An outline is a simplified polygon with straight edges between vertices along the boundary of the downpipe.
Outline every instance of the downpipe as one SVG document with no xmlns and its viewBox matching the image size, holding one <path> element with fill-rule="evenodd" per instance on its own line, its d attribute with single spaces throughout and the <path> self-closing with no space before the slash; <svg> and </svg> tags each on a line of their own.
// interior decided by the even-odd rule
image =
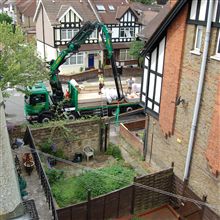
<svg viewBox="0 0 220 220">
<path fill-rule="evenodd" d="M 196 102 L 195 104 L 193 117 L 189 140 L 188 149 L 185 165 L 184 178 L 185 179 L 182 180 L 187 181 L 189 177 L 191 161 L 195 135 L 197 125 L 198 117 L 200 106 L 201 99 L 203 88 L 205 74 L 207 59 L 209 46 L 210 40 L 211 27 L 213 10 L 213 5 L 215 1 L 208 1 L 209 3 L 209 7 L 208 14 L 206 31 L 204 48 L 201 66 L 199 80 L 198 88 L 197 91 Z"/>
</svg>

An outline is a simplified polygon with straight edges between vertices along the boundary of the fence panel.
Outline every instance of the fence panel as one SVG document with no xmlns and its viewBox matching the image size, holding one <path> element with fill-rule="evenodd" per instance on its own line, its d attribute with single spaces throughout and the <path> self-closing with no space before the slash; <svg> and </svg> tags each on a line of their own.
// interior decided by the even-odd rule
<svg viewBox="0 0 220 220">
<path fill-rule="evenodd" d="M 104 211 L 105 215 L 104 218 L 106 219 L 110 218 L 114 218 L 118 217 L 118 207 L 119 193 L 117 192 L 113 192 L 113 193 L 106 195 L 105 202 L 105 207 Z"/>
<path fill-rule="evenodd" d="M 148 209 L 157 207 L 161 205 L 166 204 L 170 202 L 169 196 L 165 195 L 162 194 L 152 190 L 152 188 L 154 188 L 162 190 L 169 192 L 171 192 L 172 181 L 173 175 L 173 168 L 165 170 L 159 172 L 142 177 L 138 178 L 136 178 L 135 183 L 135 198 L 134 205 L 135 203 L 134 210 L 136 212 L 140 212 Z M 152 187 L 151 189 L 147 189 L 147 187 Z M 140 184 L 139 186 L 137 185 Z M 145 185 L 146 187 L 143 186 Z"/>
<path fill-rule="evenodd" d="M 131 209 L 133 197 L 132 199 L 132 191 L 133 187 L 131 186 L 129 187 L 128 187 L 124 189 L 123 189 L 119 192 L 120 194 L 119 199 L 120 197 L 119 206 L 119 211 L 118 215 L 120 215 L 117 217 L 120 217 L 130 214 L 132 210 Z"/>
<path fill-rule="evenodd" d="M 91 200 L 90 205 L 90 216 L 92 220 L 101 219 L 99 220 L 103 219 L 105 212 L 104 214 L 105 206 L 105 199 L 106 197 L 104 196 L 102 197 L 101 197 Z"/>
</svg>

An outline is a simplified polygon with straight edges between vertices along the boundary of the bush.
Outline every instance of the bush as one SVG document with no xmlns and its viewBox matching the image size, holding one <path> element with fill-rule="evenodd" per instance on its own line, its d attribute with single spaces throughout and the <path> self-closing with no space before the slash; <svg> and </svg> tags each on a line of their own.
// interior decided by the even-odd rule
<svg viewBox="0 0 220 220">
<path fill-rule="evenodd" d="M 43 143 L 40 148 L 42 152 L 53 155 L 54 156 L 58 158 L 67 159 L 67 157 L 65 155 L 63 150 L 61 149 L 53 149 L 53 144 L 49 141 L 44 143 Z"/>
<path fill-rule="evenodd" d="M 64 172 L 59 170 L 52 169 L 48 169 L 47 171 L 46 169 L 46 172 L 49 182 L 51 185 L 62 179 L 63 179 L 64 175 Z"/>
<path fill-rule="evenodd" d="M 64 207 L 73 204 L 87 200 L 88 190 L 91 190 L 92 197 L 96 197 L 113 191 L 119 189 L 128 185 L 132 182 L 135 174 L 133 170 L 127 167 L 124 167 L 122 163 L 118 163 L 108 167 L 99 169 L 94 171 L 90 171 L 83 174 L 77 177 L 73 177 L 65 179 L 62 179 L 56 182 L 52 186 L 52 191 L 57 203 L 60 207 Z"/>
<path fill-rule="evenodd" d="M 120 147 L 112 143 L 109 143 L 109 145 L 106 152 L 107 155 L 111 155 L 115 158 L 119 160 L 122 160 L 123 159 L 120 148 L 118 148 Z"/>
</svg>

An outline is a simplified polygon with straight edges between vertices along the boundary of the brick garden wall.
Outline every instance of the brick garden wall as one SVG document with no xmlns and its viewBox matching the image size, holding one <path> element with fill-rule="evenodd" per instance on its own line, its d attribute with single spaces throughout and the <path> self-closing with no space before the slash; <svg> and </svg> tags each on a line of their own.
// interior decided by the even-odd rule
<svg viewBox="0 0 220 220">
<path fill-rule="evenodd" d="M 97 78 L 99 74 L 103 73 L 105 77 L 113 77 L 112 70 L 111 68 L 107 68 L 103 70 L 105 71 L 103 72 L 104 71 L 99 72 L 97 69 L 91 70 L 86 71 L 82 73 L 70 75 L 60 75 L 59 78 L 61 82 L 65 83 L 71 80 L 71 79 L 75 79 L 77 82 L 86 80 L 90 79 Z M 122 76 L 131 76 L 136 77 L 141 76 L 143 71 L 141 68 L 135 67 L 133 68 L 124 68 L 122 74 Z"/>
<path fill-rule="evenodd" d="M 173 162 L 175 163 L 174 171 L 181 180 L 183 177 L 188 146 L 189 138 L 195 102 L 197 90 L 202 55 L 200 56 L 190 53 L 194 46 L 195 33 L 196 29 L 195 25 L 187 24 L 186 35 L 184 43 L 184 52 L 183 59 L 180 70 L 181 71 L 178 94 L 188 103 L 185 106 L 181 104 L 175 108 L 176 111 L 174 120 L 173 135 L 166 138 L 163 131 L 160 126 L 158 120 L 150 116 L 149 124 L 147 162 L 150 156 L 150 146 L 152 146 L 152 165 L 163 169 Z M 209 137 L 214 115 L 214 108 L 216 101 L 216 97 L 219 77 L 220 62 L 212 59 L 210 57 L 215 54 L 216 46 L 216 41 L 218 32 L 217 28 L 212 28 L 210 47 L 208 55 L 208 59 L 203 93 L 202 96 L 199 116 L 193 151 L 193 156 L 190 173 L 189 182 L 190 187 L 201 199 L 203 195 L 207 195 L 207 201 L 211 204 L 220 204 L 219 189 L 219 182 L 220 178 L 212 174 L 210 167 L 205 154 L 208 144 Z M 166 88 L 168 97 L 170 94 L 170 90 L 172 93 L 172 88 Z M 203 38 L 203 44 L 201 48 L 203 48 L 204 44 L 205 29 L 204 27 Z M 214 134 L 214 136 L 219 138 L 219 134 Z M 173 44 L 178 44 L 174 40 Z M 161 105 L 161 111 L 163 111 L 163 107 Z M 216 128 L 214 132 L 219 132 Z M 215 158 L 216 162 L 220 158 Z M 175 51 L 173 51 L 173 56 L 175 55 Z M 169 105 L 173 105 L 171 102 Z"/>
<path fill-rule="evenodd" d="M 105 141 L 101 140 L 104 136 L 104 132 L 102 136 L 101 135 L 102 121 L 98 119 L 99 120 L 81 120 L 72 122 L 65 125 L 65 130 L 68 129 L 66 133 L 62 127 L 56 127 L 55 129 L 51 127 L 37 128 L 32 128 L 31 131 L 37 147 L 40 147 L 43 143 L 47 142 L 50 137 L 52 141 L 56 145 L 57 149 L 62 149 L 67 157 L 70 159 L 73 159 L 73 155 L 77 152 L 83 152 L 83 148 L 86 146 L 91 146 L 96 152 L 96 154 L 100 152 L 100 147 L 101 149 Z M 65 137 L 67 134 L 67 138 Z"/>
</svg>

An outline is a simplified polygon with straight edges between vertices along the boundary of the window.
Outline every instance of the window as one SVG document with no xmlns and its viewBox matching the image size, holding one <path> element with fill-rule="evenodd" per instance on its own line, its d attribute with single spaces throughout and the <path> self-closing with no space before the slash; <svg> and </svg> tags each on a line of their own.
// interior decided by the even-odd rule
<svg viewBox="0 0 220 220">
<path fill-rule="evenodd" d="M 105 11 L 105 7 L 102 5 L 96 5 L 96 6 L 99 12 L 100 11 Z"/>
<path fill-rule="evenodd" d="M 219 30 L 217 42 L 216 49 L 216 54 L 219 58 L 220 56 L 220 30 Z"/>
<path fill-rule="evenodd" d="M 68 58 L 64 64 L 65 65 L 70 65 L 79 64 L 83 64 L 83 53 L 78 53 L 73 55 L 69 58 Z"/>
<path fill-rule="evenodd" d="M 93 31 L 89 38 L 92 39 L 97 39 L 97 31 L 95 31 L 97 30 Z"/>
<path fill-rule="evenodd" d="M 129 50 L 127 49 L 121 49 L 120 51 L 119 60 L 121 61 L 132 60 L 135 58 L 133 56 L 129 54 Z"/>
<path fill-rule="evenodd" d="M 130 38 L 134 37 L 134 28 L 132 27 L 128 27 L 124 28 L 120 28 L 120 37 L 123 38 Z"/>
<path fill-rule="evenodd" d="M 145 58 L 145 65 L 143 77 L 142 81 L 141 102 L 145 107 L 146 111 L 150 112 L 153 116 L 158 117 L 158 116 L 160 112 L 160 106 L 162 86 L 163 70 L 164 56 L 165 40 L 165 36 L 162 41 L 160 43 L 149 56 Z"/>
<path fill-rule="evenodd" d="M 110 11 L 115 11 L 115 9 L 113 5 L 108 5 Z"/>
<path fill-rule="evenodd" d="M 77 29 L 62 29 L 61 32 L 61 40 L 70 40 L 77 34 L 79 30 Z"/>
<path fill-rule="evenodd" d="M 202 37 L 203 27 L 201 26 L 197 26 L 196 35 L 194 49 L 195 51 L 200 52 L 202 43 Z"/>
<path fill-rule="evenodd" d="M 37 94 L 35 95 L 31 95 L 30 98 L 30 104 L 33 105 L 37 105 L 35 104 L 46 102 L 46 98 L 45 94 Z"/>
</svg>

